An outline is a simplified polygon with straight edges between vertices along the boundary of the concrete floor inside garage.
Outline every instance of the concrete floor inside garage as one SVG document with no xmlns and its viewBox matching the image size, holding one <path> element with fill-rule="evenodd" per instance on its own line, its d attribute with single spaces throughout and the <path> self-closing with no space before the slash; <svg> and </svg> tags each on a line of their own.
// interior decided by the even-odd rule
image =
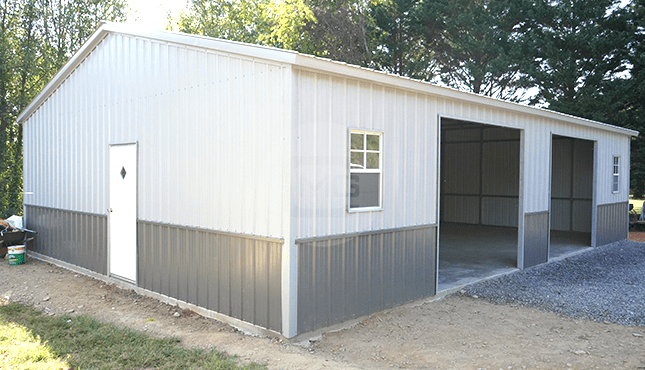
<svg viewBox="0 0 645 370">
<path fill-rule="evenodd" d="M 439 263 L 438 282 L 438 292 L 454 289 L 466 284 L 494 276 L 511 272 L 517 269 L 517 228 L 507 227 L 484 226 L 468 224 L 449 223 L 443 222 L 440 226 Z M 551 230 L 551 246 L 549 256 L 549 261 L 577 253 L 590 246 L 590 233 L 580 233 L 556 231 Z"/>
</svg>

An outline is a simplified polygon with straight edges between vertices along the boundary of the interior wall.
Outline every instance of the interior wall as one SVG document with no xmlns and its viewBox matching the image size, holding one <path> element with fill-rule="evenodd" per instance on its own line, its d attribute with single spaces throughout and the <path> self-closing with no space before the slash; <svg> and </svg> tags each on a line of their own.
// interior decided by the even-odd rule
<svg viewBox="0 0 645 370">
<path fill-rule="evenodd" d="M 518 130 L 449 119 L 442 119 L 441 140 L 441 221 L 484 225 L 517 227 L 518 213 L 520 131 Z"/>
<path fill-rule="evenodd" d="M 551 224 L 551 230 L 582 232 L 591 232 L 592 216 L 593 172 L 594 145 L 593 141 L 584 140 L 554 135 L 552 142 Z"/>
</svg>

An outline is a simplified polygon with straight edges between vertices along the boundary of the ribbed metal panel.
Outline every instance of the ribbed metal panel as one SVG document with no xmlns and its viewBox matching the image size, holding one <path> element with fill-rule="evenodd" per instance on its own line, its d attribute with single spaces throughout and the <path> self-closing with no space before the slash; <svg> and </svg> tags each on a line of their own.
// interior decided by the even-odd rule
<svg viewBox="0 0 645 370">
<path fill-rule="evenodd" d="M 481 199 L 482 208 L 481 215 L 481 223 L 484 225 L 517 227 L 518 223 L 518 216 L 519 212 L 518 207 L 518 201 L 517 197 L 502 197 L 486 196 Z"/>
<path fill-rule="evenodd" d="M 299 238 L 331 235 L 436 223 L 437 188 L 437 147 L 436 108 L 429 97 L 377 84 L 304 71 L 296 71 L 293 84 L 294 118 L 292 174 L 293 178 L 292 223 L 295 227 L 294 237 Z M 347 174 L 348 131 L 350 127 L 383 132 L 383 210 L 378 212 L 346 212 L 348 183 Z"/>
<path fill-rule="evenodd" d="M 557 123 L 548 121 L 544 119 L 536 119 L 525 115 L 520 122 L 524 128 L 523 155 L 523 213 L 529 213 L 545 211 L 549 209 L 550 196 L 548 191 L 550 184 L 549 180 L 550 164 L 550 159 L 551 131 Z"/>
<path fill-rule="evenodd" d="M 451 119 L 445 119 L 442 126 L 441 179 L 442 188 L 441 213 L 442 221 L 516 227 L 518 222 L 519 168 L 519 131 L 498 127 Z M 473 129 L 467 127 L 478 127 Z"/>
<path fill-rule="evenodd" d="M 510 196 L 517 197 L 519 190 L 519 141 L 513 141 L 511 142 L 504 141 L 500 142 L 484 142 L 482 150 L 482 192 L 484 195 L 505 196 Z M 512 216 L 517 220 L 517 213 Z"/>
<path fill-rule="evenodd" d="M 281 293 L 281 254 L 283 241 L 179 226 L 140 221 L 138 225 L 139 263 L 139 285 L 147 289 L 279 332 L 282 330 Z"/>
<path fill-rule="evenodd" d="M 594 155 L 594 145 L 592 141 L 556 136 L 553 140 L 552 148 L 551 217 L 551 229 L 565 231 L 591 232 L 592 218 Z"/>
<path fill-rule="evenodd" d="M 139 143 L 139 219 L 266 236 L 283 237 L 286 228 L 284 211 L 289 203 L 282 192 L 290 180 L 284 176 L 289 160 L 286 141 L 289 137 L 289 102 L 285 101 L 289 67 L 248 57 L 232 55 L 111 33 L 25 124 L 25 191 L 34 193 L 25 197 L 25 203 L 49 207 L 101 214 L 105 214 L 107 207 L 107 144 L 134 142 Z"/>
<path fill-rule="evenodd" d="M 34 251 L 87 269 L 102 274 L 107 274 L 107 216 L 42 207 L 25 205 L 26 228 L 37 231 L 33 245 Z"/>
<path fill-rule="evenodd" d="M 555 230 L 564 231 L 571 231 L 571 203 L 569 199 L 552 199 L 551 204 L 551 229 Z"/>
<path fill-rule="evenodd" d="M 598 205 L 597 218 L 597 235 L 596 242 L 597 246 L 600 246 L 627 239 L 628 235 L 629 222 L 628 219 L 628 208 L 629 202 L 624 202 L 620 203 Z"/>
<path fill-rule="evenodd" d="M 481 167 L 482 151 L 481 142 L 475 143 L 448 143 L 442 146 L 442 192 L 449 194 L 474 195 L 479 195 L 482 186 L 481 181 Z"/>
<path fill-rule="evenodd" d="M 441 222 L 452 222 L 474 224 L 480 224 L 480 214 L 481 198 L 477 195 L 473 196 L 457 195 L 444 195 L 441 199 Z"/>
<path fill-rule="evenodd" d="M 297 241 L 299 261 L 298 276 L 298 333 L 306 332 L 358 317 L 403 303 L 435 294 L 436 258 L 436 226 L 428 226 L 404 229 L 388 230 L 363 234 L 334 236 L 325 238 L 316 238 Z"/>
<path fill-rule="evenodd" d="M 547 262 L 548 258 L 549 228 L 549 211 L 525 214 L 524 237 L 524 255 L 523 268 L 526 268 Z"/>
</svg>

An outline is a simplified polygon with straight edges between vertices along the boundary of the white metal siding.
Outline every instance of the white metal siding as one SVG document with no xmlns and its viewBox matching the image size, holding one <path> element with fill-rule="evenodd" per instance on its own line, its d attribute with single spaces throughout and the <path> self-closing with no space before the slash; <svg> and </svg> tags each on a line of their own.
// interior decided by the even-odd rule
<svg viewBox="0 0 645 370">
<path fill-rule="evenodd" d="M 107 144 L 138 141 L 139 145 L 139 219 L 150 221 L 266 236 L 283 237 L 284 182 L 283 171 L 288 160 L 286 146 L 289 140 L 288 102 L 284 102 L 288 66 L 242 57 L 115 34 L 110 34 L 25 124 L 25 191 L 33 191 L 35 195 L 25 196 L 25 203 L 35 205 L 93 213 L 105 214 L 107 206 Z"/>
<path fill-rule="evenodd" d="M 600 162 L 596 168 L 598 204 L 611 203 L 627 199 L 628 177 L 628 137 L 622 135 L 490 106 L 418 93 L 380 84 L 318 72 L 296 69 L 294 73 L 293 180 L 292 218 L 296 238 L 303 238 L 436 223 L 437 181 L 436 173 L 438 117 L 441 116 L 523 130 L 525 139 L 520 149 L 523 153 L 523 213 L 547 212 L 551 201 L 549 191 L 551 134 L 596 141 Z M 347 212 L 347 131 L 350 127 L 383 132 L 383 210 L 370 212 Z M 518 209 L 506 199 L 489 199 L 481 215 L 490 223 L 517 224 L 506 216 L 502 220 L 496 210 L 501 209 L 514 213 Z M 613 155 L 621 155 L 621 194 L 611 194 L 611 163 Z M 470 207 L 475 204 L 465 197 L 446 197 L 445 202 L 453 202 L 445 208 Z M 514 195 L 519 184 L 507 184 L 503 187 L 489 181 L 495 194 Z M 518 146 L 516 143 L 490 144 L 493 155 L 505 146 Z M 452 153 L 448 144 L 444 155 L 463 156 L 463 153 Z M 473 222 L 478 212 L 478 208 L 473 210 Z M 491 131 L 488 135 L 499 135 Z"/>
<path fill-rule="evenodd" d="M 292 214 L 296 237 L 303 238 L 436 223 L 437 181 L 436 167 L 437 143 L 436 113 L 428 97 L 422 95 L 380 85 L 305 71 L 296 71 L 294 75 L 293 177 L 294 195 L 292 202 Z M 351 128 L 383 132 L 383 211 L 347 212 L 347 132 Z"/>
</svg>

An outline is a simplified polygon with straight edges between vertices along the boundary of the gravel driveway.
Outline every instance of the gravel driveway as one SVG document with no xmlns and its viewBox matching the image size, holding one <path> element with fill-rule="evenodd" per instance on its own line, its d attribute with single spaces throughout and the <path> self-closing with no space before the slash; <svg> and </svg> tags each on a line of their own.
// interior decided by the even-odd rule
<svg viewBox="0 0 645 370">
<path fill-rule="evenodd" d="M 585 252 L 559 261 L 537 266 L 469 286 L 462 290 L 460 294 L 484 299 L 493 303 L 519 305 L 538 308 L 542 310 L 554 312 L 577 319 L 589 319 L 600 322 L 609 322 L 627 326 L 645 326 L 645 243 L 621 241 Z"/>
</svg>

